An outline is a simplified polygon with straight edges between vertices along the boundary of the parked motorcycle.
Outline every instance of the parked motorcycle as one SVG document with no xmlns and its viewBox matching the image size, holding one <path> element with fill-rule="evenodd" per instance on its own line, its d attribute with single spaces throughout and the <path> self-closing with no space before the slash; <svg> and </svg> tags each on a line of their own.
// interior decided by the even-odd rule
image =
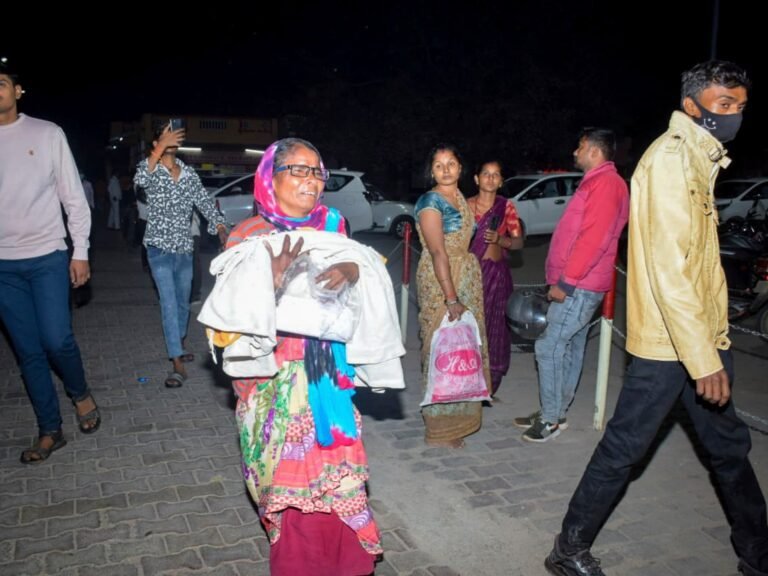
<svg viewBox="0 0 768 576">
<path fill-rule="evenodd" d="M 728 234 L 736 232 L 748 236 L 753 236 L 758 233 L 762 233 L 764 237 L 768 234 L 768 222 L 766 219 L 766 209 L 763 204 L 762 199 L 759 195 L 753 201 L 751 206 L 744 217 L 740 216 L 733 216 L 720 225 L 720 234 Z"/>
<path fill-rule="evenodd" d="M 720 238 L 720 249 L 721 261 L 725 274 L 728 287 L 729 301 L 728 309 L 729 321 L 733 322 L 744 318 L 759 315 L 758 327 L 761 333 L 768 334 L 768 237 L 754 226 L 745 221 L 737 230 L 725 233 Z"/>
</svg>

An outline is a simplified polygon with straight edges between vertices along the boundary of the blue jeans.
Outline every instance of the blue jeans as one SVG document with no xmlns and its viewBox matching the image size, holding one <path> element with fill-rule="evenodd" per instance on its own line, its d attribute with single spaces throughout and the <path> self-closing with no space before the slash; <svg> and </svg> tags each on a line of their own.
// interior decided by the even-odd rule
<svg viewBox="0 0 768 576">
<path fill-rule="evenodd" d="M 184 354 L 182 341 L 186 336 L 190 310 L 189 304 L 193 273 L 192 254 L 174 253 L 166 252 L 153 246 L 147 246 L 147 255 L 150 269 L 158 291 L 160 301 L 163 331 L 169 358 L 176 358 Z"/>
<path fill-rule="evenodd" d="M 545 422 L 555 423 L 564 416 L 574 398 L 582 368 L 589 323 L 602 300 L 603 293 L 590 291 L 576 288 L 572 296 L 567 297 L 563 303 L 552 302 L 547 313 L 547 326 L 543 334 L 535 343 L 535 354 L 539 375 L 539 387 L 542 418 Z"/>
<path fill-rule="evenodd" d="M 698 397 L 685 369 L 679 362 L 650 360 L 632 357 L 614 413 L 596 449 L 572 498 L 563 525 L 559 542 L 568 553 L 591 547 L 596 535 L 624 491 L 633 467 L 644 457 L 664 420 L 679 397 L 688 413 L 700 442 L 709 459 L 709 465 L 718 489 L 719 496 L 731 526 L 731 539 L 738 556 L 757 569 L 768 572 L 768 526 L 766 522 L 766 503 L 748 457 L 751 446 L 749 430 L 736 414 L 733 401 L 719 409 Z M 721 351 L 720 357 L 733 384 L 733 361 L 730 351 Z"/>
<path fill-rule="evenodd" d="M 0 317 L 8 332 L 18 358 L 22 374 L 38 423 L 39 435 L 46 435 L 61 429 L 62 421 L 58 397 L 51 374 L 51 364 L 61 378 L 67 395 L 74 401 L 80 401 L 89 395 L 80 351 L 72 331 L 69 302 L 70 286 L 68 253 L 62 250 L 39 257 L 15 260 L 0 260 Z"/>
</svg>

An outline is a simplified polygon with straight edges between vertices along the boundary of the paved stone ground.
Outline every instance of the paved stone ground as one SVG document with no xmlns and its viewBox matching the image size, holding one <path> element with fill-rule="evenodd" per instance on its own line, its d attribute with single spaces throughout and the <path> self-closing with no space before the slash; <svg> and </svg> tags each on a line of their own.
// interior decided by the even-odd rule
<svg viewBox="0 0 768 576">
<path fill-rule="evenodd" d="M 142 273 L 137 253 L 108 238 L 96 252 L 93 301 L 74 313 L 75 331 L 83 353 L 88 378 L 103 414 L 102 428 L 91 437 L 78 432 L 72 405 L 61 395 L 68 445 L 39 466 L 21 466 L 17 458 L 35 434 L 35 421 L 10 348 L 0 341 L 0 575 L 120 576 L 208 574 L 254 576 L 268 573 L 268 544 L 242 483 L 233 413 L 234 400 L 228 382 L 209 361 L 202 331 L 193 326 L 189 341 L 197 357 L 184 388 L 170 391 L 161 385 L 167 370 L 157 302 L 149 278 Z M 419 360 L 415 316 L 412 308 L 405 370 L 409 389 L 377 396 L 362 390 L 356 398 L 365 419 L 364 436 L 371 463 L 370 495 L 383 534 L 386 554 L 376 571 L 377 576 L 534 576 L 546 573 L 542 565 L 572 492 L 600 434 L 591 428 L 597 338 L 591 338 L 581 390 L 569 415 L 570 430 L 546 445 L 523 444 L 511 420 L 537 407 L 534 361 L 525 348 L 517 349 L 497 403 L 486 409 L 483 429 L 458 453 L 424 446 L 419 411 Z M 686 430 L 684 413 L 675 415 L 595 544 L 609 575 L 735 575 L 736 558 L 729 543 L 727 525 L 703 465 Z M 768 346 L 749 337 L 735 337 L 740 378 L 735 397 L 752 414 L 767 418 L 768 406 L 764 388 Z M 755 425 L 753 463 L 764 485 L 768 485 L 768 439 L 766 422 L 747 420 Z M 516 282 L 539 280 L 542 247 L 526 253 L 526 264 L 515 272 Z M 623 356 L 616 345 L 609 392 L 610 409 L 620 386 Z"/>
</svg>

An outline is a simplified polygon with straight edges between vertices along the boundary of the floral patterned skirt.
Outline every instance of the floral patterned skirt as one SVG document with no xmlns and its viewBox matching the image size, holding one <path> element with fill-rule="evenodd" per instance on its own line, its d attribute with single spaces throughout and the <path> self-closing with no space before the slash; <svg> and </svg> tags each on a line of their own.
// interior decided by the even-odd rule
<svg viewBox="0 0 768 576">
<path fill-rule="evenodd" d="M 320 447 L 317 442 L 313 417 L 308 401 L 307 382 L 302 360 L 284 362 L 279 373 L 272 379 L 235 383 L 241 390 L 248 389 L 249 393 L 238 400 L 236 414 L 243 457 L 243 469 L 247 487 L 258 507 L 260 517 L 272 544 L 278 543 L 281 533 L 282 515 L 288 509 L 296 509 L 305 514 L 334 514 L 356 534 L 358 542 L 366 552 L 373 555 L 382 553 L 379 531 L 368 505 L 365 483 L 368 478 L 367 458 L 361 438 L 362 419 L 355 409 L 355 420 L 358 433 L 357 440 L 346 446 Z"/>
</svg>

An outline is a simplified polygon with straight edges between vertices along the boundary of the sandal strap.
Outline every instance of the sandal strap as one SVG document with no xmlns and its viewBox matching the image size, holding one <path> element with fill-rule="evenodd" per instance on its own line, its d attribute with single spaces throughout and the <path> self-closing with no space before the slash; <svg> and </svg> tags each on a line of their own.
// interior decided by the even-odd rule
<svg viewBox="0 0 768 576">
<path fill-rule="evenodd" d="M 33 446 L 22 451 L 21 458 L 21 463 L 30 463 L 41 462 L 47 459 L 52 452 L 66 445 L 62 429 L 54 432 L 40 435 Z M 43 437 L 50 437 L 53 441 L 52 445 L 48 448 L 43 448 L 40 444 Z"/>
</svg>

